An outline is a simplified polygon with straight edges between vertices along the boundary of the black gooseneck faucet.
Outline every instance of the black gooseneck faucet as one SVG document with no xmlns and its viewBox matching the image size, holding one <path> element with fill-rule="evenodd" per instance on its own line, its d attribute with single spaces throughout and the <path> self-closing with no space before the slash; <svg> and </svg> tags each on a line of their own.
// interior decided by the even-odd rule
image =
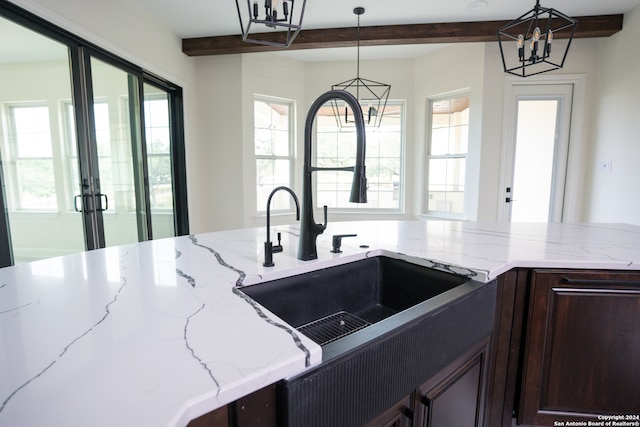
<svg viewBox="0 0 640 427">
<path fill-rule="evenodd" d="M 327 206 L 324 206 L 324 224 L 318 224 L 314 222 L 312 193 L 312 172 L 321 170 L 334 171 L 350 171 L 354 172 L 350 198 L 350 202 L 363 203 L 367 202 L 366 190 L 367 184 L 365 172 L 365 150 L 366 144 L 364 118 L 358 100 L 349 92 L 342 90 L 333 90 L 320 95 L 311 106 L 307 115 L 305 124 L 304 145 L 303 195 L 301 229 L 299 241 L 298 260 L 310 260 L 317 259 L 316 238 L 323 233 L 327 224 Z M 313 122 L 318 111 L 326 102 L 335 99 L 340 99 L 346 102 L 353 112 L 357 135 L 356 165 L 352 167 L 325 168 L 311 166 L 312 154 L 312 138 Z"/>
<path fill-rule="evenodd" d="M 296 203 L 296 219 L 300 220 L 300 208 L 299 201 L 295 193 L 290 188 L 283 186 L 278 186 L 270 194 L 267 201 L 266 214 L 266 242 L 264 243 L 265 255 L 265 260 L 263 264 L 266 267 L 270 267 L 274 266 L 273 259 L 273 253 L 277 251 L 274 249 L 270 238 L 270 206 L 271 200 L 275 193 L 280 190 L 288 191 Z M 278 252 L 282 252 L 282 247 L 278 241 Z M 277 240 L 280 240 L 279 236 Z"/>
</svg>

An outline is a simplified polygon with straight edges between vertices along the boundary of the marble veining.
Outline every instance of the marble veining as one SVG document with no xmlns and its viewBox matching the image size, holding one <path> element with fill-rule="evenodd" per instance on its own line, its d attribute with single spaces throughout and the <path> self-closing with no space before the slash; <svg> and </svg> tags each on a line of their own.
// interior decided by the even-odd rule
<svg viewBox="0 0 640 427">
<path fill-rule="evenodd" d="M 176 268 L 176 272 L 178 276 L 183 278 L 187 280 L 189 284 L 192 288 L 195 288 L 196 284 L 195 279 L 182 271 L 178 268 Z M 182 254 L 179 250 L 176 250 L 176 259 L 178 259 Z"/>
<path fill-rule="evenodd" d="M 198 362 L 207 372 L 217 388 L 218 394 L 220 390 L 220 383 L 218 382 L 209 366 L 197 355 L 195 350 L 189 343 L 188 337 L 188 333 L 189 323 L 193 317 L 197 316 L 202 310 L 204 310 L 206 305 L 204 303 L 193 313 L 187 317 L 184 328 L 184 335 L 183 335 L 186 347 L 190 352 L 193 358 L 197 360 Z"/>
<path fill-rule="evenodd" d="M 621 224 L 506 224 L 453 221 L 360 221 L 356 222 L 330 222 L 326 232 L 317 238 L 318 260 L 300 262 L 296 255 L 300 225 L 273 227 L 282 234 L 283 252 L 274 255 L 275 268 L 262 266 L 265 235 L 263 227 L 184 236 L 86 252 L 0 269 L 0 405 L 0 426 L 169 426 L 186 426 L 190 420 L 281 379 L 295 375 L 321 362 L 322 348 L 242 293 L 244 287 L 379 255 L 394 256 L 418 264 L 471 277 L 484 283 L 513 268 L 572 268 L 640 270 L 640 227 Z M 330 253 L 333 234 L 358 234 L 355 238 L 343 240 L 341 254 Z"/>
<path fill-rule="evenodd" d="M 474 278 L 478 276 L 478 272 L 464 267 L 451 264 L 444 263 L 432 259 L 420 258 L 426 262 L 426 267 L 431 268 L 450 273 L 467 277 L 468 278 Z"/>
<path fill-rule="evenodd" d="M 236 282 L 236 287 L 241 286 L 246 276 L 245 272 L 234 267 L 226 263 L 220 254 L 220 253 L 215 250 L 214 249 L 198 243 L 198 239 L 193 235 L 190 235 L 189 238 L 193 244 L 206 250 L 212 253 L 220 265 L 233 271 L 237 273 L 239 277 Z"/>
<path fill-rule="evenodd" d="M 249 304 L 255 311 L 258 316 L 266 322 L 275 327 L 285 331 L 290 335 L 296 345 L 305 355 L 305 366 L 307 367 L 311 366 L 311 354 L 308 348 L 303 344 L 295 330 L 282 322 L 276 322 L 265 315 L 259 304 L 258 304 L 252 299 L 238 290 L 239 287 L 241 287 L 246 275 L 243 271 L 236 268 L 226 263 L 219 252 L 207 246 L 200 244 L 195 236 L 191 235 L 189 238 L 193 244 L 206 250 L 213 254 L 219 264 L 224 267 L 236 272 L 239 276 L 232 291 L 236 295 Z"/>
<path fill-rule="evenodd" d="M 11 399 L 24 389 L 44 375 L 60 360 L 64 357 L 67 352 L 70 351 L 73 346 L 92 332 L 98 327 L 110 316 L 111 312 L 110 308 L 117 300 L 124 287 L 127 285 L 127 278 L 121 275 L 121 285 L 117 290 L 112 299 L 108 302 L 104 308 L 104 315 L 96 322 L 83 332 L 68 343 L 57 356 L 57 357 L 34 376 L 28 379 L 7 396 L 0 407 L 0 414 L 9 403 Z M 16 309 L 19 309 L 30 306 L 31 302 L 27 304 Z M 127 268 L 121 264 L 122 270 Z M 129 251 L 125 254 L 125 255 L 129 255 Z"/>
<path fill-rule="evenodd" d="M 216 378 L 208 364 L 200 357 L 198 355 L 196 351 L 191 345 L 188 338 L 189 328 L 189 324 L 192 318 L 196 317 L 201 311 L 205 309 L 206 305 L 207 304 L 203 303 L 195 311 L 186 318 L 183 337 L 186 347 L 192 356 L 207 373 L 215 385 L 218 394 L 220 390 L 220 384 Z M 180 277 L 186 279 L 189 285 L 193 288 L 195 288 L 197 284 L 195 278 L 185 273 L 180 269 L 176 267 L 176 274 Z M 176 259 L 180 258 L 182 252 L 176 249 Z M 190 240 L 195 244 L 195 240 L 194 236 L 189 236 Z"/>
<path fill-rule="evenodd" d="M 311 366 L 311 354 L 309 350 L 302 342 L 299 336 L 294 329 L 283 323 L 275 321 L 266 316 L 260 305 L 258 304 L 252 299 L 240 291 L 236 288 L 232 289 L 234 294 L 238 296 L 251 305 L 259 317 L 271 325 L 283 330 L 289 334 L 299 349 L 305 353 L 305 367 Z"/>
<path fill-rule="evenodd" d="M 30 306 L 35 303 L 30 302 L 25 304 L 14 308 L 10 308 L 2 311 L 0 311 L 0 315 L 14 311 L 23 309 Z"/>
</svg>

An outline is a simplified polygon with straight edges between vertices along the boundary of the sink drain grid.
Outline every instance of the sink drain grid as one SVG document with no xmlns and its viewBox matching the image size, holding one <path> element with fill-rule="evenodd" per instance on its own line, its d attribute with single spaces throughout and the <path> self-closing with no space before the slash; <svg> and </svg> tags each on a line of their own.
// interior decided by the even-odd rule
<svg viewBox="0 0 640 427">
<path fill-rule="evenodd" d="M 347 312 L 343 311 L 338 312 L 317 320 L 311 322 L 297 328 L 297 329 L 315 342 L 322 346 L 359 330 L 370 325 L 370 323 Z"/>
</svg>

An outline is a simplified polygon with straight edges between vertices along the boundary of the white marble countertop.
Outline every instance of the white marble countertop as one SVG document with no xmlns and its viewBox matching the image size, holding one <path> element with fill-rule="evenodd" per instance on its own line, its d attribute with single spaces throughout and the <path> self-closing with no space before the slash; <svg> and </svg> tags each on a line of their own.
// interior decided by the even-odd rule
<svg viewBox="0 0 640 427">
<path fill-rule="evenodd" d="M 239 293 L 239 287 L 375 255 L 397 253 L 417 259 L 420 263 L 474 275 L 476 280 L 487 281 L 514 267 L 550 267 L 640 270 L 640 227 L 617 224 L 488 224 L 448 221 L 378 221 L 331 224 L 318 241 L 319 260 L 303 262 L 296 259 L 298 226 L 276 226 L 273 230 L 282 232 L 284 253 L 274 254 L 275 267 L 263 268 L 264 228 L 209 233 L 104 249 L 0 269 L 0 426 L 185 426 L 190 420 L 260 388 L 297 373 L 321 361 L 321 348 Z M 357 237 L 343 239 L 342 254 L 330 254 L 332 234 L 357 233 Z"/>
</svg>

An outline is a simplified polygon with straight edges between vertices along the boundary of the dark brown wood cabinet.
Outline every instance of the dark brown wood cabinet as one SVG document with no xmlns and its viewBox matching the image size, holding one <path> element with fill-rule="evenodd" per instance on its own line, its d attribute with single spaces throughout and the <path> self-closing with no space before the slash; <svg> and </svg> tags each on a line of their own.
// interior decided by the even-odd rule
<svg viewBox="0 0 640 427">
<path fill-rule="evenodd" d="M 380 415 L 373 420 L 367 423 L 364 427 L 411 427 L 413 423 L 414 412 L 411 407 L 413 395 L 408 395 L 396 404 Z"/>
<path fill-rule="evenodd" d="M 554 425 L 554 421 L 569 421 L 592 420 L 598 415 L 637 414 L 640 409 L 640 273 L 561 270 L 534 270 L 531 275 L 530 304 L 522 370 L 521 394 L 518 423 L 544 426 Z"/>
<path fill-rule="evenodd" d="M 189 422 L 188 427 L 230 427 L 229 420 L 229 413 L 228 406 L 224 406 L 201 416 Z"/>
<path fill-rule="evenodd" d="M 483 425 L 485 394 L 486 375 L 489 345 L 489 339 L 485 339 L 439 372 L 388 410 L 365 425 L 365 427 L 452 427 L 479 427 Z"/>
<path fill-rule="evenodd" d="M 415 390 L 408 390 L 409 394 L 374 419 L 368 422 L 364 427 L 411 427 L 415 426 L 434 427 L 479 427 L 483 425 L 484 403 L 489 342 L 487 338 L 443 369 Z M 187 427 L 277 427 L 277 422 L 275 385 L 257 391 L 234 402 L 191 421 Z"/>
<path fill-rule="evenodd" d="M 488 341 L 486 341 L 450 365 L 433 378 L 421 385 L 416 392 L 416 425 L 423 427 L 476 427 L 483 426 L 485 383 L 488 347 Z"/>
<path fill-rule="evenodd" d="M 188 427 L 276 427 L 276 398 L 275 385 L 270 385 L 251 394 L 243 397 L 234 402 L 208 413 L 189 422 Z"/>
<path fill-rule="evenodd" d="M 610 414 L 614 415 L 637 414 L 640 409 L 640 271 L 579 270 L 565 269 L 513 269 L 499 277 L 493 342 L 492 346 L 485 427 L 511 427 L 515 416 L 518 425 L 539 426 L 552 426 L 564 421 L 590 421 L 600 415 Z"/>
</svg>

